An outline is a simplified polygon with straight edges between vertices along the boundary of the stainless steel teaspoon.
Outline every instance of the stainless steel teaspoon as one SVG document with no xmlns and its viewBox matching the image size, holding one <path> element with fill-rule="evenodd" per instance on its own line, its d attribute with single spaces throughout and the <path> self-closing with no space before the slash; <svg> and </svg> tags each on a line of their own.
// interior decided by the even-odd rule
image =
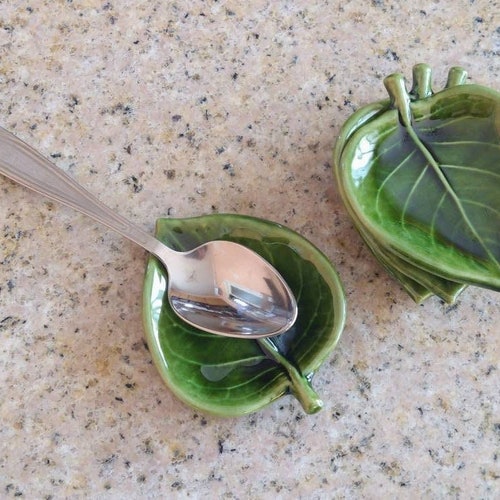
<svg viewBox="0 0 500 500">
<path fill-rule="evenodd" d="M 168 274 L 168 296 L 173 310 L 186 322 L 198 328 L 212 333 L 226 336 L 252 338 L 271 336 L 285 332 L 294 324 L 297 314 L 296 300 L 285 281 L 269 263 L 248 248 L 233 242 L 223 241 L 211 241 L 187 252 L 176 252 L 129 221 L 112 211 L 65 173 L 24 142 L 0 126 L 0 173 L 33 190 L 85 214 L 119 233 L 157 257 L 166 267 Z"/>
</svg>

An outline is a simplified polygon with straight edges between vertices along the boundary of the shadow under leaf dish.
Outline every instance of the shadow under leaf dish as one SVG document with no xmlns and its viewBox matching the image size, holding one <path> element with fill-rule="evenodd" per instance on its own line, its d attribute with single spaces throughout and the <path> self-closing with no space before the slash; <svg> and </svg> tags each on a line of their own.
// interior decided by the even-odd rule
<svg viewBox="0 0 500 500">
<path fill-rule="evenodd" d="M 360 108 L 344 124 L 334 150 L 335 174 L 344 203 L 357 229 L 378 260 L 402 285 L 416 302 L 420 302 L 432 294 L 452 304 L 468 284 L 500 291 L 500 94 L 491 88 L 465 83 L 468 74 L 460 67 L 451 68 L 445 88 L 435 94 L 431 88 L 431 70 L 425 63 L 413 67 L 413 86 L 408 92 L 403 76 L 396 73 L 383 80 L 390 98 Z"/>
<path fill-rule="evenodd" d="M 163 267 L 153 256 L 148 260 L 144 284 L 144 319 L 147 342 L 155 364 L 165 382 L 175 395 L 188 404 L 202 411 L 223 416 L 237 416 L 256 411 L 286 394 L 293 394 L 301 403 L 306 413 L 315 413 L 321 409 L 322 402 L 310 384 L 315 372 L 337 344 L 345 323 L 345 301 L 343 289 L 337 273 L 326 257 L 308 241 L 296 233 L 275 223 L 247 216 L 215 214 L 185 219 L 158 219 L 156 227 L 156 237 L 178 251 L 189 250 L 204 242 L 217 239 L 234 241 L 250 248 L 270 262 L 285 279 L 297 299 L 299 315 L 293 327 L 285 333 L 274 337 L 254 340 L 223 337 L 200 331 L 181 321 L 170 307 L 166 293 L 168 277 Z"/>
</svg>

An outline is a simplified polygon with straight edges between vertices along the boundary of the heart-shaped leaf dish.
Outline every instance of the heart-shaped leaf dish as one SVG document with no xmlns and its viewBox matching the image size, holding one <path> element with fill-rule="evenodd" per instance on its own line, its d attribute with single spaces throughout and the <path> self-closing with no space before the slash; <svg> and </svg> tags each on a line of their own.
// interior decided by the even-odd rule
<svg viewBox="0 0 500 500">
<path fill-rule="evenodd" d="M 418 303 L 433 293 L 451 304 L 467 285 L 476 285 L 500 291 L 500 93 L 482 86 L 465 83 L 467 76 L 463 68 L 455 67 L 449 71 L 446 87 L 435 94 L 431 88 L 431 71 L 428 65 L 420 64 L 413 68 L 413 87 L 408 92 L 402 75 L 394 74 L 383 80 L 390 97 L 357 110 L 343 126 L 334 151 L 335 174 L 343 200 L 359 232 L 376 257 Z"/>
<path fill-rule="evenodd" d="M 314 413 L 322 407 L 322 402 L 311 386 L 312 376 L 335 346 L 343 329 L 345 318 L 345 300 L 342 286 L 335 270 L 325 256 L 308 241 L 296 233 L 280 225 L 259 219 L 236 215 L 214 214 L 206 216 L 184 219 L 158 219 L 156 229 L 157 237 L 172 248 L 181 251 L 190 249 L 210 240 L 228 240 L 240 243 L 252 249 L 269 261 L 283 276 L 295 295 L 298 305 L 298 316 L 295 324 L 289 331 L 275 337 L 253 340 L 224 337 L 200 331 L 180 320 L 170 307 L 166 292 L 168 276 L 162 265 L 153 257 L 149 258 L 144 283 L 143 306 L 146 337 L 154 362 L 167 386 L 184 402 L 202 411 L 223 416 L 237 416 L 255 411 L 290 392 L 299 400 L 307 413 Z"/>
</svg>

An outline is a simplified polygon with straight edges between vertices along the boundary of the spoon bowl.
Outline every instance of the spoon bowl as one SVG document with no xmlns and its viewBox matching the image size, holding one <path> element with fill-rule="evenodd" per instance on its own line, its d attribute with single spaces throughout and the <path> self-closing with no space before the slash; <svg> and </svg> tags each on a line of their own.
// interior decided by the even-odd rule
<svg viewBox="0 0 500 500">
<path fill-rule="evenodd" d="M 170 248 L 166 267 L 169 271 L 168 297 L 173 310 L 188 323 L 208 332 L 229 336 L 264 337 L 282 333 L 291 328 L 296 318 L 297 308 L 293 295 L 286 283 L 271 265 L 252 250 L 233 242 L 219 240 L 206 243 L 188 252 L 180 252 L 172 255 Z M 161 249 L 158 249 L 156 254 L 165 265 Z"/>
<path fill-rule="evenodd" d="M 177 315 L 191 325 L 208 332 L 226 336 L 251 338 L 277 335 L 289 330 L 297 318 L 297 304 L 292 292 L 280 274 L 264 259 L 246 247 L 230 241 L 211 241 L 187 252 L 174 251 L 149 234 L 107 207 L 61 170 L 24 142 L 0 126 L 0 173 L 9 178 L 35 191 L 85 214 L 115 231 L 148 251 L 159 259 L 167 270 L 169 277 L 168 298 Z"/>
</svg>

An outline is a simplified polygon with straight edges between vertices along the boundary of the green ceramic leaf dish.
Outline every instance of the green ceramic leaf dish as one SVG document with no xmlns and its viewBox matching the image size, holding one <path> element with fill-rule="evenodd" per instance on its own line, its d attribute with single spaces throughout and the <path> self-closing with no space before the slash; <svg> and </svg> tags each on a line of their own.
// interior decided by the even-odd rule
<svg viewBox="0 0 500 500">
<path fill-rule="evenodd" d="M 500 291 L 500 93 L 488 88 L 465 83 L 467 73 L 461 68 L 451 68 L 445 89 L 437 93 L 431 90 L 431 70 L 426 64 L 414 66 L 412 90 L 407 91 L 403 77 L 398 74 L 387 77 L 384 82 L 390 98 L 364 107 L 353 114 L 343 126 L 334 151 L 335 172 L 341 194 L 355 225 L 376 256 L 418 302 L 433 293 L 452 303 L 468 283 Z"/>
<path fill-rule="evenodd" d="M 222 337 L 200 331 L 182 322 L 171 309 L 166 294 L 168 276 L 154 256 L 149 259 L 144 282 L 143 306 L 146 337 L 154 362 L 166 384 L 179 399 L 202 411 L 223 416 L 238 416 L 255 411 L 288 393 L 293 394 L 301 403 L 307 413 L 314 413 L 322 408 L 322 402 L 311 386 L 312 376 L 337 344 L 345 323 L 345 297 L 338 275 L 326 257 L 308 241 L 296 233 L 277 224 L 247 216 L 216 214 L 185 219 L 158 219 L 155 233 L 159 239 L 176 250 L 187 250 L 207 241 L 216 239 L 231 240 L 248 246 L 272 263 L 285 279 L 296 296 L 298 304 L 298 318 L 293 328 L 284 334 L 267 339 L 251 340 Z"/>
</svg>

